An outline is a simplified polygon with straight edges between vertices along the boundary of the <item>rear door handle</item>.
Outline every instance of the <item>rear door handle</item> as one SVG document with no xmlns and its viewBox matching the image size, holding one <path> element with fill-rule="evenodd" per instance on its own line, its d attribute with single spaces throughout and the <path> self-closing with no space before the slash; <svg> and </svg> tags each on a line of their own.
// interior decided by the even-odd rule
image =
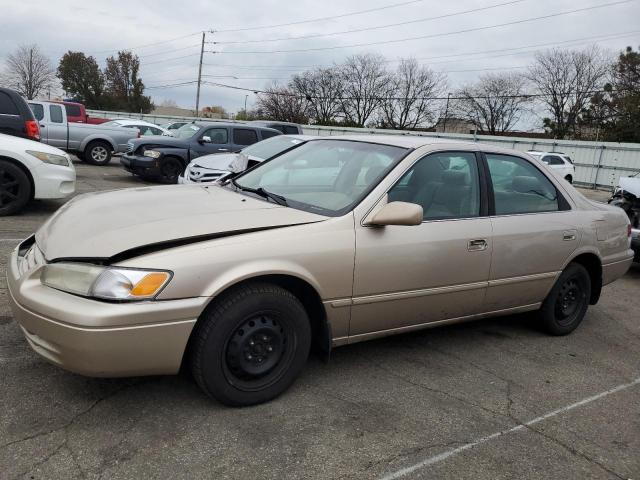
<svg viewBox="0 0 640 480">
<path fill-rule="evenodd" d="M 473 239 L 468 241 L 468 251 L 483 251 L 487 249 L 488 245 L 486 239 Z"/>
</svg>

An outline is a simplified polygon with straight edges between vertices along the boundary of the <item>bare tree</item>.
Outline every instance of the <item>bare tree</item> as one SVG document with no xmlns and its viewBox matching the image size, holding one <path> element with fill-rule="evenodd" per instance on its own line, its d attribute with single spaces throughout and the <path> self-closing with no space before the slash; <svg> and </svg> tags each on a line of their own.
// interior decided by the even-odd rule
<svg viewBox="0 0 640 480">
<path fill-rule="evenodd" d="M 299 123 L 308 123 L 308 112 L 309 104 L 308 100 L 293 89 L 291 85 L 287 86 L 282 86 L 275 84 L 266 90 L 266 92 L 258 95 L 256 113 L 261 117 L 269 119 Z"/>
<path fill-rule="evenodd" d="M 18 49 L 7 57 L 4 81 L 9 87 L 13 88 L 26 98 L 31 100 L 41 95 L 54 85 L 55 77 L 55 72 L 49 60 L 39 49 L 36 44 L 19 46 Z"/>
<path fill-rule="evenodd" d="M 525 96 L 526 79 L 523 75 L 514 73 L 495 73 L 481 76 L 476 83 L 461 88 L 456 94 L 458 98 L 454 107 L 455 114 L 474 124 L 479 131 L 494 134 L 510 130 L 519 120 L 527 105 L 531 101 L 530 97 Z"/>
<path fill-rule="evenodd" d="M 299 75 L 295 75 L 291 82 L 291 86 L 300 96 L 305 97 L 309 104 L 310 114 L 317 124 L 330 124 L 334 121 L 341 111 L 342 106 L 340 100 L 343 93 L 344 83 L 341 73 L 336 67 L 307 71 Z"/>
<path fill-rule="evenodd" d="M 402 59 L 396 71 L 389 75 L 382 103 L 382 114 L 384 126 L 396 129 L 414 129 L 434 120 L 434 114 L 437 100 L 433 98 L 439 96 L 446 88 L 447 81 L 445 76 L 426 67 L 421 67 L 415 59 Z"/>
<path fill-rule="evenodd" d="M 594 92 L 601 88 L 607 76 L 610 66 L 602 51 L 596 47 L 579 51 L 574 51 L 555 49 L 537 54 L 534 63 L 529 69 L 528 78 L 536 88 L 552 118 L 545 119 L 545 126 L 551 130 L 557 138 L 563 138 L 574 131 L 580 114 L 587 106 Z"/>
<path fill-rule="evenodd" d="M 380 55 L 362 54 L 350 57 L 339 67 L 344 87 L 341 99 L 342 112 L 346 120 L 360 126 L 364 126 L 373 113 L 381 106 L 388 80 L 388 74 L 384 66 L 384 58 Z"/>
</svg>

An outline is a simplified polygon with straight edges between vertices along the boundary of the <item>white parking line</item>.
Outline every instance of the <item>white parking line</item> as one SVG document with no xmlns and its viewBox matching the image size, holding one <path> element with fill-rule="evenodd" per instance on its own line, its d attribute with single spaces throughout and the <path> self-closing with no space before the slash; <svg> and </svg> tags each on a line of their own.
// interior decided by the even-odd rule
<svg viewBox="0 0 640 480">
<path fill-rule="evenodd" d="M 392 480 L 400 478 L 423 468 L 433 465 L 442 461 L 459 453 L 504 435 L 515 432 L 560 414 L 590 403 L 612 394 L 632 387 L 636 385 L 640 384 L 640 376 L 634 380 L 628 383 L 619 385 L 608 390 L 545 414 L 517 426 L 497 432 L 461 446 L 444 452 L 435 456 L 426 459 L 418 463 L 389 474 L 379 480 Z"/>
</svg>

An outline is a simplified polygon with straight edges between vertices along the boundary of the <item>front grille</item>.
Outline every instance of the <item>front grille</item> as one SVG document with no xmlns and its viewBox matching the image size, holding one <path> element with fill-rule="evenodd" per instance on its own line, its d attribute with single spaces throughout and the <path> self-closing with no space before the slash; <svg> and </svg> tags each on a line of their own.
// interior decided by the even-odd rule
<svg viewBox="0 0 640 480">
<path fill-rule="evenodd" d="M 134 151 L 134 146 L 133 142 L 129 141 L 128 143 L 127 141 L 127 148 L 126 153 L 133 153 Z"/>
<path fill-rule="evenodd" d="M 21 276 L 46 262 L 44 256 L 36 244 L 33 244 L 27 251 L 24 256 L 18 259 L 18 270 L 19 276 Z"/>
<path fill-rule="evenodd" d="M 190 181 L 198 183 L 203 183 L 212 182 L 216 180 L 222 176 L 226 172 L 216 171 L 212 171 L 204 169 L 195 168 L 191 168 L 188 172 L 188 177 Z"/>
</svg>

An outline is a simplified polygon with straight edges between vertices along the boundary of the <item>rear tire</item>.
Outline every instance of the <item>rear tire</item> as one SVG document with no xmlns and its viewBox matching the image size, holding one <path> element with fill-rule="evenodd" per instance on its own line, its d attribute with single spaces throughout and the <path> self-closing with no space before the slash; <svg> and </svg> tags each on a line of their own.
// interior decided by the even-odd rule
<svg viewBox="0 0 640 480">
<path fill-rule="evenodd" d="M 87 163 L 100 166 L 109 164 L 112 157 L 112 146 L 106 142 L 98 140 L 89 143 L 82 155 Z"/>
<path fill-rule="evenodd" d="M 234 289 L 224 294 L 203 314 L 193 334 L 191 352 L 191 369 L 196 382 L 205 393 L 228 406 L 247 406 L 269 401 L 287 390 L 304 367 L 310 350 L 311 332 L 309 319 L 301 302 L 289 291 L 268 283 L 252 283 Z"/>
<path fill-rule="evenodd" d="M 565 179 L 568 183 L 572 184 L 572 182 L 573 180 L 571 175 L 567 175 L 565 178 Z"/>
<path fill-rule="evenodd" d="M 542 305 L 540 312 L 545 331 L 552 335 L 567 335 L 577 328 L 582 321 L 588 308 L 591 291 L 591 281 L 589 273 L 582 265 L 571 262 L 561 274 Z"/>
<path fill-rule="evenodd" d="M 31 183 L 27 175 L 21 168 L 10 162 L 4 160 L 0 160 L 0 216 L 5 216 L 12 215 L 20 211 L 29 201 L 33 193 Z"/>
</svg>

